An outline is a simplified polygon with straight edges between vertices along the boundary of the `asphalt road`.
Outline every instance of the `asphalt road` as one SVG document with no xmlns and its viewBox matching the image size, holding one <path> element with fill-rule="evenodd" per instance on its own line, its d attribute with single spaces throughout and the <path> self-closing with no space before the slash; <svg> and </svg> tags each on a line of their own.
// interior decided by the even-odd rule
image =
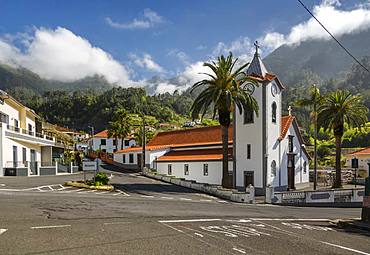
<svg viewBox="0 0 370 255">
<path fill-rule="evenodd" d="M 370 254 L 370 233 L 353 229 L 340 229 L 329 220 L 360 217 L 360 209 L 313 208 L 236 204 L 169 184 L 146 178 L 137 174 L 109 172 L 113 174 L 111 181 L 119 190 L 114 192 L 93 192 L 63 186 L 64 181 L 72 179 L 81 179 L 82 175 L 48 177 L 16 178 L 0 178 L 0 254 L 221 254 Z"/>
</svg>

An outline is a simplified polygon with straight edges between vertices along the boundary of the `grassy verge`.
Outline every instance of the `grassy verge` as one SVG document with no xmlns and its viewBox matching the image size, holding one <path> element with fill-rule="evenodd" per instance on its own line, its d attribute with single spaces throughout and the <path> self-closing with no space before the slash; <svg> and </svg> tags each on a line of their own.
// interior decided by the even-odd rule
<svg viewBox="0 0 370 255">
<path fill-rule="evenodd" d="M 97 190 L 111 191 L 115 189 L 114 188 L 112 185 L 101 185 L 97 186 L 85 184 L 83 181 L 69 181 L 64 184 L 64 185 L 69 186 L 80 188 L 84 188 L 88 189 Z"/>
</svg>

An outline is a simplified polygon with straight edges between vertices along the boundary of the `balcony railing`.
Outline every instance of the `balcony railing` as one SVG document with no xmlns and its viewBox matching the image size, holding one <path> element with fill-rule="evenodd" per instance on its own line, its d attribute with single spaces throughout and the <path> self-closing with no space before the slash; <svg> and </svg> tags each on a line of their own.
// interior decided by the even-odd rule
<svg viewBox="0 0 370 255">
<path fill-rule="evenodd" d="M 33 131 L 24 129 L 10 125 L 6 125 L 7 129 L 13 132 L 19 133 L 25 135 L 39 138 L 44 139 L 50 141 L 56 141 L 56 138 L 49 134 L 35 132 Z"/>
</svg>

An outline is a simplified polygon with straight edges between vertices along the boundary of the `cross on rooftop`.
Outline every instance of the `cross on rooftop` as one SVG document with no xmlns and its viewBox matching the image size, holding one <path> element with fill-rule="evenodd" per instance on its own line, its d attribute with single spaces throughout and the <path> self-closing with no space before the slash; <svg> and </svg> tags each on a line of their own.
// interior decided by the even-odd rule
<svg viewBox="0 0 370 255">
<path fill-rule="evenodd" d="M 255 53 L 256 54 L 258 55 L 258 50 L 260 47 L 259 43 L 257 42 L 259 41 L 255 41 L 254 45 L 256 50 Z"/>
</svg>

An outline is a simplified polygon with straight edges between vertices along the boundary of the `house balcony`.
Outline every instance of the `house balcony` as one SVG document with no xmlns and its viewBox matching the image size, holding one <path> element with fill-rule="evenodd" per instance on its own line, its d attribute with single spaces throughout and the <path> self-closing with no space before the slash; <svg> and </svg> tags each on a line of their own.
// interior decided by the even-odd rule
<svg viewBox="0 0 370 255">
<path fill-rule="evenodd" d="M 24 142 L 36 144 L 43 146 L 54 146 L 59 142 L 55 137 L 42 133 L 37 133 L 30 130 L 26 130 L 21 128 L 9 125 L 3 124 L 5 123 L 0 123 L 0 127 L 4 127 L 3 128 L 5 132 L 5 136 L 12 139 Z"/>
</svg>

